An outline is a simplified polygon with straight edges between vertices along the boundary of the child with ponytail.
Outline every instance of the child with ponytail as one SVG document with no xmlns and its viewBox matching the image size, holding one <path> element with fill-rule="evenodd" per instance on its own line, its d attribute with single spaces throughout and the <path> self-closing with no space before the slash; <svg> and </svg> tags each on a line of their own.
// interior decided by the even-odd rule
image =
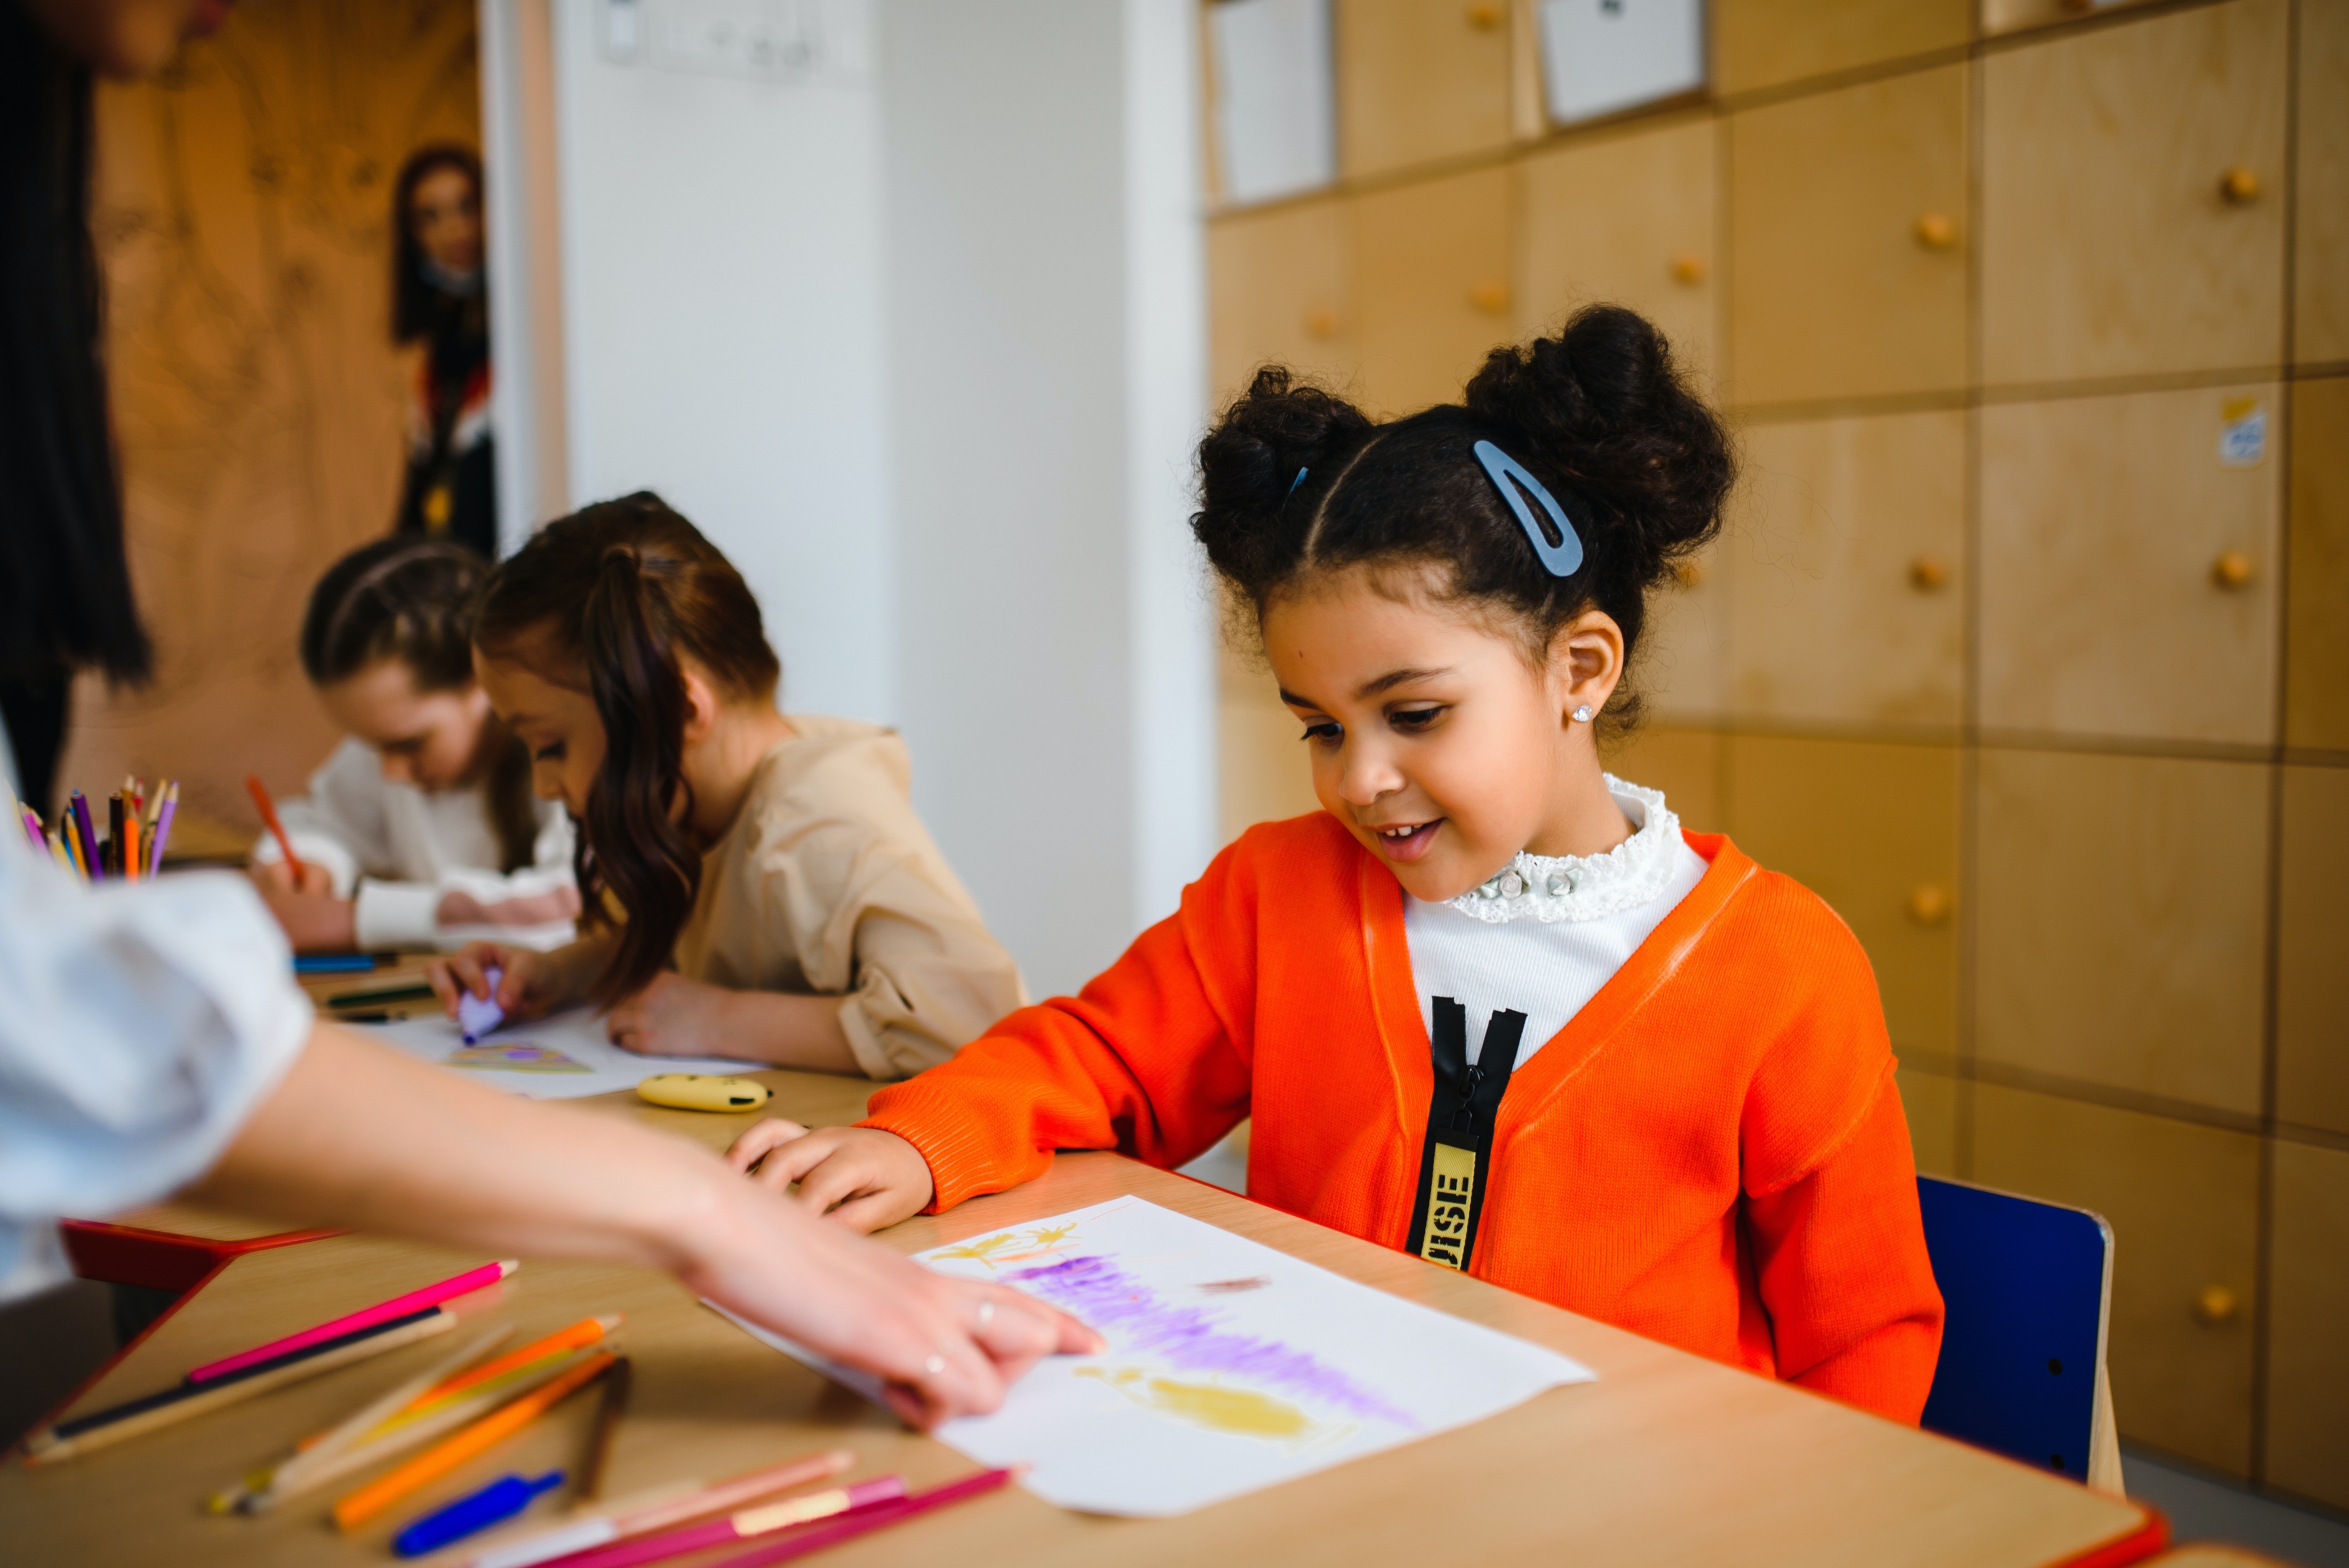
<svg viewBox="0 0 2349 1568">
<path fill-rule="evenodd" d="M 1871 968 L 1854 937 L 1819 899 L 1714 835 L 1683 831 L 1661 795 L 1602 772 L 1594 734 L 1635 716 L 1628 686 L 1651 591 L 1714 532 L 1733 466 L 1724 432 L 1676 372 L 1662 336 L 1631 312 L 1593 306 L 1529 347 L 1495 350 L 1456 404 L 1382 424 L 1277 368 L 1264 369 L 1202 443 L 1197 539 L 1256 633 L 1299 727 L 1322 812 L 1250 829 L 1083 994 L 1014 1013 L 939 1069 L 877 1094 L 860 1127 L 813 1131 L 762 1122 L 737 1142 L 733 1163 L 864 1229 L 1037 1177 L 1058 1149 L 1114 1148 L 1164 1168 L 1189 1161 L 1252 1114 L 1248 1191 L 1260 1202 L 1675 1345 L 1915 1423 L 1937 1363 L 1942 1307 L 1924 1247 L 1908 1136 Z"/>
<path fill-rule="evenodd" d="M 281 815 L 302 865 L 298 879 L 269 834 L 253 851 L 253 876 L 298 949 L 452 945 L 470 929 L 492 925 L 539 944 L 567 941 L 580 903 L 573 884 L 571 825 L 559 806 L 533 799 L 528 757 L 512 733 L 498 722 L 474 676 L 471 650 L 472 600 L 491 568 L 478 554 L 457 543 L 395 538 L 360 547 L 333 565 L 314 590 L 300 633 L 299 657 L 322 702 L 349 736 L 314 774 L 305 797 L 287 802 Z"/>
<path fill-rule="evenodd" d="M 497 999 L 514 1018 L 587 1001 L 609 1009 L 609 1037 L 624 1047 L 658 1055 L 721 1056 L 895 1079 L 936 1064 L 1025 999 L 1019 976 L 911 806 L 906 748 L 880 726 L 778 711 L 779 666 L 754 597 L 736 570 L 688 521 L 647 491 L 550 522 L 490 578 L 473 630 L 475 665 L 497 713 L 528 745 L 539 796 L 562 802 L 581 825 L 577 878 L 585 902 L 583 940 L 550 954 L 477 943 L 435 968 L 432 982 L 452 1014 L 460 990 Z"/>
</svg>

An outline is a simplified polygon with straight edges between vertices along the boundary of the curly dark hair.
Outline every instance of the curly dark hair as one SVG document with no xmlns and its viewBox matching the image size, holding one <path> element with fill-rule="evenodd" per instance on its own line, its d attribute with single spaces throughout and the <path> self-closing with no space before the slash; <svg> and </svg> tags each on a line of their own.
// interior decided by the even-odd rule
<svg viewBox="0 0 2349 1568">
<path fill-rule="evenodd" d="M 641 491 L 549 522 L 490 576 L 477 605 L 473 645 L 489 656 L 517 659 L 552 681 L 589 692 L 605 733 L 605 753 L 586 804 L 574 862 L 586 927 L 613 924 L 604 896 L 607 888 L 626 912 L 613 955 L 591 991 L 605 1006 L 641 989 L 662 972 L 698 896 L 703 858 L 681 820 L 691 813 L 692 791 L 681 774 L 688 702 L 680 655 L 692 657 L 727 696 L 771 700 L 781 679 L 781 665 L 767 641 L 757 600 L 732 564 L 694 526 L 651 491 Z"/>
<path fill-rule="evenodd" d="M 1724 427 L 1689 386 L 1661 333 L 1638 314 L 1600 304 L 1577 312 L 1556 335 L 1494 350 L 1454 405 L 1441 405 L 1385 424 L 1278 366 L 1264 366 L 1199 446 L 1200 502 L 1192 529 L 1237 604 L 1258 624 L 1268 604 L 1313 577 L 1354 567 L 1436 566 L 1452 598 L 1493 606 L 1519 632 L 1530 658 L 1543 658 L 1561 628 L 1590 608 L 1604 611 L 1622 628 L 1628 660 L 1639 644 L 1650 591 L 1716 534 L 1736 466 Z M 1565 508 L 1582 539 L 1583 562 L 1569 577 L 1552 577 L 1472 449 L 1488 439 L 1534 474 Z M 1637 722 L 1638 695 L 1619 685 L 1604 719 L 1617 732 Z"/>
</svg>

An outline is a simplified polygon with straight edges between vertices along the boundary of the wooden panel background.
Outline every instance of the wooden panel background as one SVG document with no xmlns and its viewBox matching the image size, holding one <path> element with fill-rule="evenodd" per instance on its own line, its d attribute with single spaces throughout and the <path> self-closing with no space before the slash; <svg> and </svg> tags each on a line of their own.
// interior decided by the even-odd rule
<svg viewBox="0 0 2349 1568">
<path fill-rule="evenodd" d="M 100 88 L 96 225 L 108 286 L 109 350 L 134 578 L 159 653 L 157 679 L 143 690 L 110 692 L 95 678 L 82 683 L 60 787 L 106 792 L 128 771 L 181 778 L 188 810 L 258 830 L 242 779 L 256 771 L 276 790 L 295 792 L 337 737 L 300 673 L 294 642 L 310 587 L 335 557 L 390 528 L 400 486 L 411 358 L 394 350 L 388 335 L 391 185 L 407 153 L 428 140 L 480 144 L 475 11 L 469 0 L 246 0 L 217 37 L 188 46 L 172 69 L 149 84 Z"/>
</svg>

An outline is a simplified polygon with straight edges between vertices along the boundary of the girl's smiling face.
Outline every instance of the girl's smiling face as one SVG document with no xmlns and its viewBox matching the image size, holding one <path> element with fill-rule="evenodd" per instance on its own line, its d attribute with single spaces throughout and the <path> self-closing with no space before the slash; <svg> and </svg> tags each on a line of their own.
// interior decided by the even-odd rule
<svg viewBox="0 0 2349 1568">
<path fill-rule="evenodd" d="M 1443 600 L 1425 573 L 1351 568 L 1278 596 L 1265 610 L 1262 638 L 1285 702 L 1304 726 L 1317 798 L 1415 897 L 1433 902 L 1458 896 L 1493 875 L 1521 850 L 1549 855 L 1603 853 L 1630 830 L 1602 787 L 1591 725 L 1569 717 L 1578 706 L 1602 708 L 1623 670 L 1622 634 L 1609 616 L 1590 611 L 1563 628 L 1539 667 L 1506 632 Z"/>
<path fill-rule="evenodd" d="M 542 799 L 561 800 L 574 819 L 584 819 L 589 795 L 605 753 L 605 733 L 593 699 L 586 690 L 554 683 L 518 660 L 487 658 L 476 648 L 473 659 L 479 686 L 500 717 L 527 747 L 531 757 L 533 792 Z"/>
</svg>

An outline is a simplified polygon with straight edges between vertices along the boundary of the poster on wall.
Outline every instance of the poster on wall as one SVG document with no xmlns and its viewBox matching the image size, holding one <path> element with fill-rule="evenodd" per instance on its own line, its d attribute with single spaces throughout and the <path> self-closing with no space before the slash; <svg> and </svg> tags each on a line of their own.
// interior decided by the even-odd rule
<svg viewBox="0 0 2349 1568">
<path fill-rule="evenodd" d="M 1226 0 L 1209 9 L 1216 97 L 1215 127 L 1223 198 L 1236 205 L 1261 201 L 1326 187 L 1336 178 L 1336 147 L 1330 0 Z"/>
<path fill-rule="evenodd" d="M 1552 121 L 1563 125 L 1598 118 L 1666 99 L 1703 88 L 1706 80 L 1703 0 L 1544 0 L 1540 7 L 1541 49 L 1547 102 Z"/>
</svg>

